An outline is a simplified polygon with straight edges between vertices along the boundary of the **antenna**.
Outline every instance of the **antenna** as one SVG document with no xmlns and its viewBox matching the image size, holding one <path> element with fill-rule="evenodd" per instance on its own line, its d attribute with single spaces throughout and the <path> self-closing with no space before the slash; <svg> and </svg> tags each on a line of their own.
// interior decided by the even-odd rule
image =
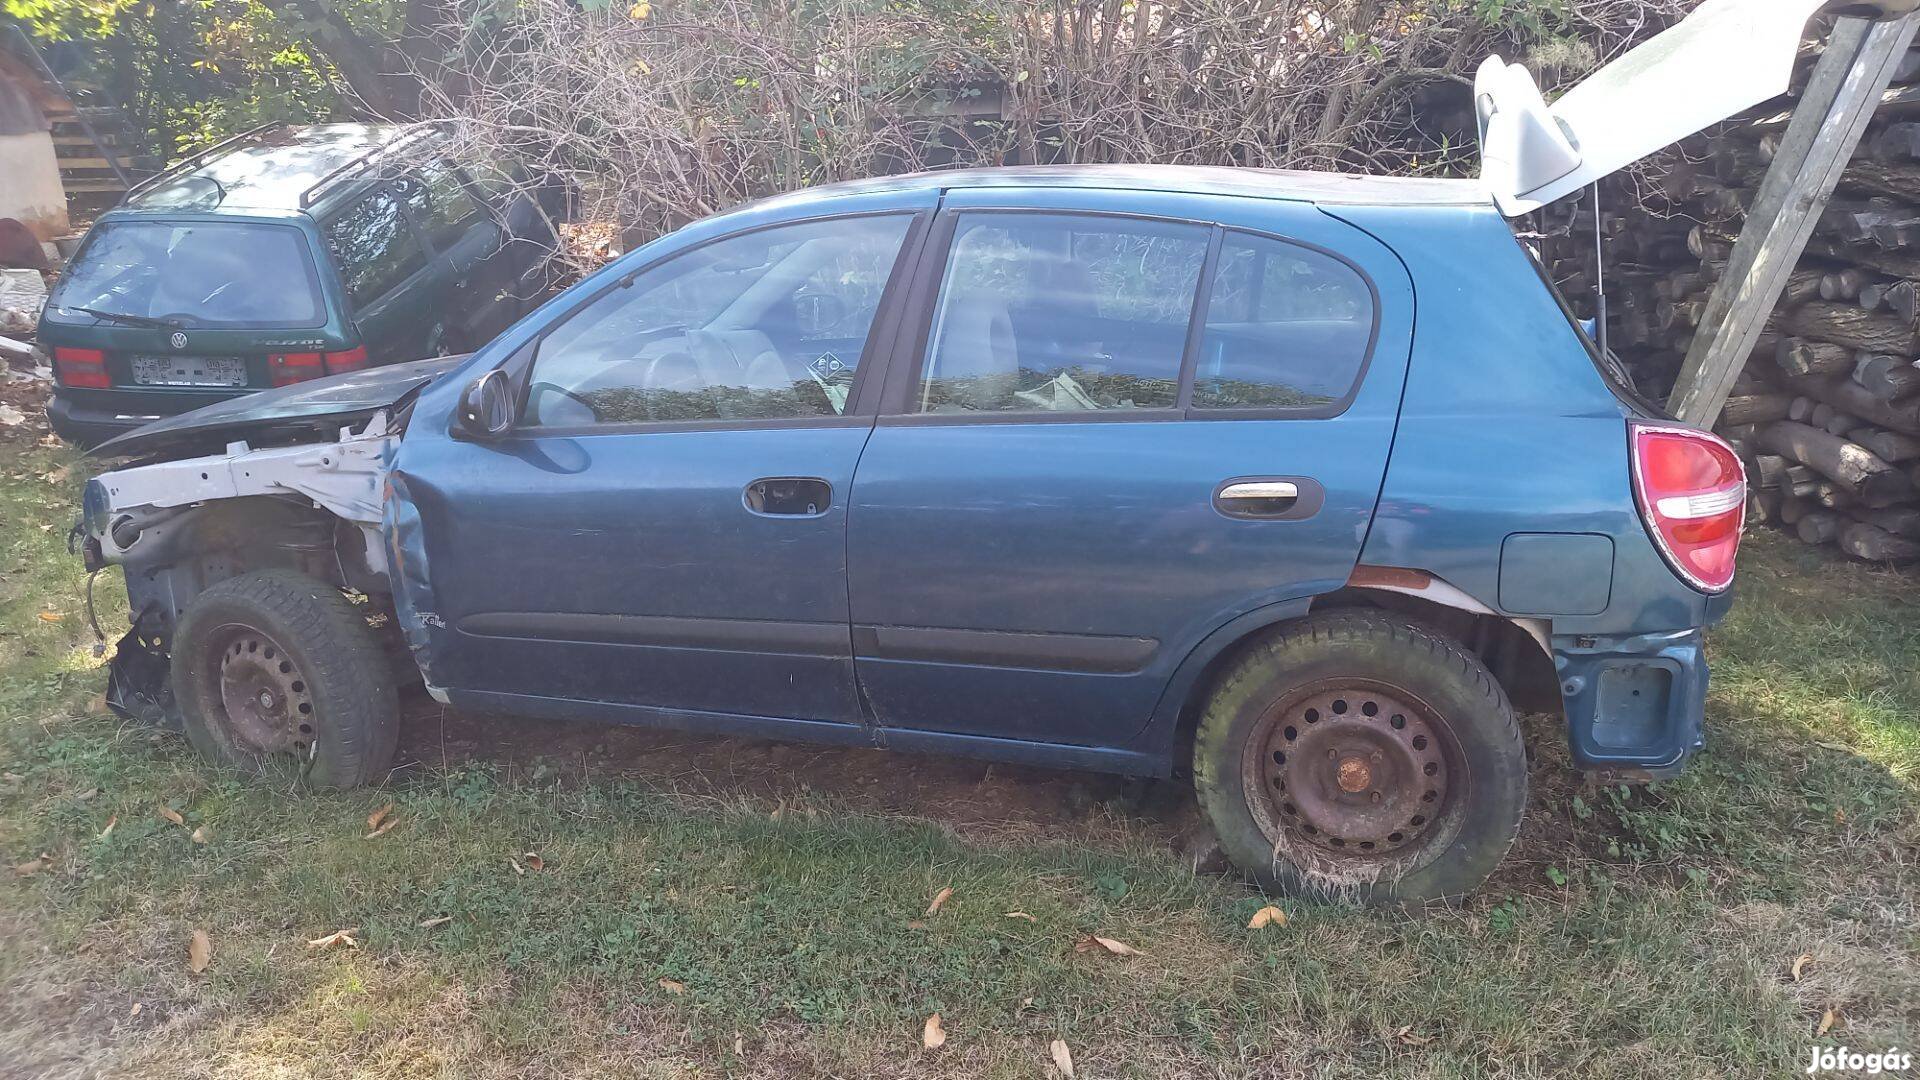
<svg viewBox="0 0 1920 1080">
<path fill-rule="evenodd" d="M 1593 208 L 1595 268 L 1595 317 L 1597 345 L 1602 356 L 1608 356 L 1607 307 L 1604 276 L 1604 266 L 1600 206 L 1600 186 L 1596 179 L 1591 188 Z"/>
</svg>

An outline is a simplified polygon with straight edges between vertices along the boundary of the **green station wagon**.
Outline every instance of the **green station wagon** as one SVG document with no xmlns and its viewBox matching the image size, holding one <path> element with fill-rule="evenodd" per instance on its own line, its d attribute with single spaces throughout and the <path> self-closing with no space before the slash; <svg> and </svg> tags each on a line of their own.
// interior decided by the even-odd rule
<svg viewBox="0 0 1920 1080">
<path fill-rule="evenodd" d="M 548 257 L 557 245 L 549 220 L 533 200 L 437 151 L 451 142 L 444 127 L 336 124 L 255 129 L 199 153 L 135 188 L 123 204 L 99 218 L 47 303 L 38 332 L 57 381 L 48 416 L 59 435 L 87 447 L 155 420 L 250 392 L 351 370 L 475 349 L 546 298 Z"/>
</svg>

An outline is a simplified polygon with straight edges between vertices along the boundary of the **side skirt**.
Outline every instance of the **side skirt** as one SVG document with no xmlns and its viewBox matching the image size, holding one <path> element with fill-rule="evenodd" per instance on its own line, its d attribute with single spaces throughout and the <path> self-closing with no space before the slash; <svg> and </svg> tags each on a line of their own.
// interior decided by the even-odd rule
<svg viewBox="0 0 1920 1080">
<path fill-rule="evenodd" d="M 949 754 L 1010 763 L 1138 776 L 1164 777 L 1171 774 L 1165 756 L 1124 749 L 1065 745 L 894 728 L 872 729 L 856 723 L 796 720 L 516 694 L 444 689 L 446 703 L 462 710 L 498 713 L 542 719 L 589 721 L 711 735 L 851 746 L 882 746 L 888 749 Z"/>
</svg>

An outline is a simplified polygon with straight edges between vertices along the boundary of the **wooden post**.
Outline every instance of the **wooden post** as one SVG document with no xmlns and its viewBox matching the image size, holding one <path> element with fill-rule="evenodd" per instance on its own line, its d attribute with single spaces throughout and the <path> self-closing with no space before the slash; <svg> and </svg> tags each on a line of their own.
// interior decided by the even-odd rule
<svg viewBox="0 0 1920 1080">
<path fill-rule="evenodd" d="M 1920 12 L 1876 23 L 1854 18 L 1839 19 L 1800 99 L 1749 210 L 1746 221 L 1703 312 L 1669 401 L 1669 408 L 1681 421 L 1704 429 L 1712 426 L 1784 287 L 1897 66 L 1920 27 Z"/>
</svg>

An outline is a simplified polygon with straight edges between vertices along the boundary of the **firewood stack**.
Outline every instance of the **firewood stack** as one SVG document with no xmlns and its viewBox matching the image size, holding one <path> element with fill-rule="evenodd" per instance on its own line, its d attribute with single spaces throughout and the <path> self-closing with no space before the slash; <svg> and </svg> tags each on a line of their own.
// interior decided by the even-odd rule
<svg viewBox="0 0 1920 1080">
<path fill-rule="evenodd" d="M 1748 464 L 1748 522 L 1788 528 L 1809 544 L 1833 544 L 1852 557 L 1879 562 L 1920 561 L 1920 244 L 1920 49 L 1915 49 L 1899 70 L 1734 388 L 1716 427 Z M 1603 186 L 1599 226 L 1605 258 L 1609 342 L 1647 398 L 1666 402 L 1713 286 L 1724 269 L 1762 176 L 1785 128 L 1791 102 L 1784 101 L 1684 143 L 1664 177 L 1626 176 Z M 1549 272 L 1581 316 L 1592 316 L 1594 277 L 1593 205 L 1585 197 L 1538 222 Z M 1811 45 L 1803 57 L 1801 83 L 1817 52 Z"/>
</svg>

